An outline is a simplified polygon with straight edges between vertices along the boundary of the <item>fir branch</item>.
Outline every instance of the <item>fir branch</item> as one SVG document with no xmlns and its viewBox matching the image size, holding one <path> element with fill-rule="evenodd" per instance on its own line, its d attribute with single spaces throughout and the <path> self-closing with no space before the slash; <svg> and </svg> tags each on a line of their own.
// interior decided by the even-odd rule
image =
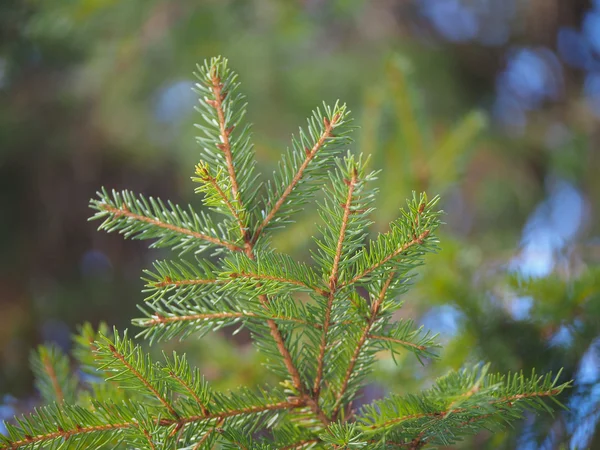
<svg viewBox="0 0 600 450">
<path fill-rule="evenodd" d="M 231 183 L 231 188 L 234 198 L 239 198 L 239 189 L 237 181 L 236 174 L 233 162 L 232 151 L 229 138 L 233 130 L 233 126 L 228 128 L 226 122 L 223 103 L 227 94 L 224 90 L 224 86 L 220 77 L 219 77 L 216 65 L 212 65 L 210 73 L 211 88 L 214 99 L 207 99 L 206 101 L 210 106 L 214 107 L 217 113 L 220 133 L 221 144 L 217 144 L 217 147 L 224 152 L 228 172 Z"/>
<path fill-rule="evenodd" d="M 127 349 L 131 352 L 127 355 L 118 350 L 112 343 L 108 343 L 108 348 L 114 358 L 122 364 L 125 369 L 131 373 L 134 377 L 138 379 L 141 384 L 156 397 L 163 406 L 167 409 L 172 417 L 179 418 L 178 414 L 171 403 L 161 391 L 157 388 L 156 383 L 148 374 L 144 374 L 135 367 L 135 362 L 130 361 L 133 352 L 131 347 Z M 103 367 L 106 368 L 110 368 L 110 362 Z M 122 373 L 112 378 L 113 379 L 123 374 Z M 151 369 L 149 373 L 153 373 Z"/>
<path fill-rule="evenodd" d="M 313 292 L 319 295 L 327 295 L 327 291 L 313 270 L 305 264 L 297 263 L 290 256 L 274 253 L 252 254 L 252 259 L 240 254 L 227 258 L 223 262 L 223 269 L 219 274 L 220 278 L 229 280 L 227 287 L 234 292 L 244 291 L 258 295 L 275 295 L 284 292 L 288 293 L 294 290 Z"/>
<path fill-rule="evenodd" d="M 524 409 L 539 409 L 550 411 L 549 407 L 543 402 L 544 398 L 553 398 L 569 387 L 570 383 L 557 384 L 560 373 L 553 378 L 551 374 L 537 376 L 534 372 L 528 379 L 521 373 L 507 376 L 487 373 L 489 365 L 474 367 L 451 373 L 439 379 L 434 387 L 417 396 L 400 397 L 396 396 L 377 402 L 363 408 L 359 422 L 364 433 L 369 434 L 380 432 L 389 432 L 395 427 L 402 426 L 409 433 L 413 430 L 428 431 L 439 425 L 449 429 L 456 426 L 465 427 L 478 419 L 482 420 L 500 418 L 505 421 L 517 419 Z M 438 437 L 440 429 L 432 433 Z"/>
<path fill-rule="evenodd" d="M 334 136 L 334 130 L 346 124 L 348 112 L 345 105 L 340 106 L 336 103 L 332 110 L 324 104 L 326 115 L 322 115 L 320 110 L 313 111 L 313 115 L 308 122 L 309 138 L 301 128 L 299 135 L 299 140 L 293 139 L 293 151 L 280 166 L 282 173 L 281 178 L 274 181 L 274 188 L 269 190 L 267 200 L 267 207 L 270 208 L 253 234 L 251 242 L 255 244 L 265 229 L 273 222 L 277 221 L 277 217 L 290 202 L 293 193 L 302 183 L 311 165 L 316 159 L 317 154 L 322 153 L 325 149 L 333 151 L 341 144 L 347 141 L 344 137 L 346 133 L 343 129 Z M 324 164 L 316 163 L 312 171 L 316 170 Z M 281 186 L 285 186 L 284 191 L 280 191 Z M 327 158 L 323 157 L 322 161 L 327 162 Z M 297 204 L 302 201 L 298 198 Z"/>
<path fill-rule="evenodd" d="M 360 354 L 372 328 L 378 317 L 379 309 L 386 295 L 388 289 L 394 278 L 395 274 L 391 273 L 388 277 L 382 287 L 378 298 L 373 301 L 371 308 L 371 314 L 363 330 L 361 337 L 356 345 L 345 375 L 340 389 L 336 396 L 336 401 L 333 411 L 333 417 L 337 417 L 340 406 L 353 373 Z"/>
<path fill-rule="evenodd" d="M 205 193 L 205 204 L 217 206 L 225 206 L 238 225 L 241 237 L 244 241 L 247 249 L 249 238 L 247 234 L 247 226 L 245 222 L 243 206 L 239 205 L 239 210 L 234 206 L 233 202 L 240 204 L 235 199 L 239 197 L 237 190 L 233 193 L 234 199 L 230 199 L 228 194 L 224 191 L 221 185 L 219 173 L 215 176 L 212 175 L 206 163 L 199 163 L 196 167 L 196 172 L 197 178 L 192 178 L 192 180 L 202 183 L 200 187 L 196 189 L 196 192 L 201 192 Z M 232 191 L 234 190 L 232 186 Z"/>
<path fill-rule="evenodd" d="M 0 435 L 0 450 L 15 450 L 28 447 L 37 448 L 44 442 L 50 442 L 60 439 L 65 441 L 81 435 L 116 431 L 131 428 L 140 429 L 141 423 L 133 416 L 132 420 L 110 423 L 102 423 L 103 420 L 111 419 L 110 415 L 111 406 L 95 403 L 96 409 L 100 414 L 95 416 L 89 411 L 80 407 L 65 405 L 60 411 L 56 406 L 40 410 L 19 422 L 20 426 L 16 427 L 12 425 L 7 426 L 9 436 Z M 174 418 L 166 418 L 159 416 L 150 419 L 156 426 L 178 429 L 193 423 L 213 420 L 222 421 L 228 418 L 253 415 L 267 412 L 294 409 L 305 405 L 301 400 L 291 400 L 224 411 L 208 414 L 181 416 Z M 83 426 L 77 424 L 81 417 L 85 417 L 87 422 L 95 422 L 95 425 Z M 55 417 L 60 419 L 58 423 L 54 422 Z M 145 434 L 144 429 L 140 431 Z"/>
<path fill-rule="evenodd" d="M 215 426 L 205 433 L 204 435 L 197 443 L 193 448 L 193 450 L 200 450 L 202 447 L 215 431 L 222 425 L 224 421 L 223 417 L 216 422 Z"/>
<path fill-rule="evenodd" d="M 98 193 L 99 199 L 90 201 L 90 207 L 98 211 L 90 220 L 103 219 L 104 221 L 99 228 L 108 232 L 117 231 L 129 238 L 140 239 L 157 239 L 153 245 L 155 247 L 169 246 L 175 249 L 182 249 L 182 253 L 194 248 L 200 252 L 212 244 L 233 251 L 244 251 L 242 248 L 217 235 L 215 231 L 215 226 L 205 214 L 198 215 L 189 207 L 189 212 L 176 205 L 169 204 L 170 208 L 163 204 L 160 199 L 146 198 L 142 196 L 136 198 L 134 194 L 128 191 L 119 192 L 113 191 L 111 197 L 105 189 Z"/>
<path fill-rule="evenodd" d="M 438 196 L 427 202 L 427 197 L 422 193 L 419 199 L 413 193 L 413 198 L 408 204 L 408 210 L 401 210 L 401 217 L 392 223 L 389 232 L 378 236 L 376 240 L 371 242 L 368 250 L 363 249 L 357 257 L 354 267 L 354 275 L 349 275 L 341 284 L 342 288 L 359 282 L 366 282 L 373 278 L 383 275 L 385 277 L 389 271 L 397 270 L 406 273 L 420 264 L 420 259 L 425 252 L 434 251 L 437 240 L 431 233 L 440 225 L 438 217 L 440 213 L 432 210 L 439 200 Z"/>
<path fill-rule="evenodd" d="M 331 311 L 335 297 L 338 283 L 338 275 L 339 263 L 342 256 L 342 251 L 352 204 L 354 188 L 356 186 L 358 174 L 356 167 L 352 169 L 351 179 L 347 180 L 347 192 L 346 201 L 343 208 L 343 217 L 341 222 L 339 236 L 336 249 L 333 260 L 332 268 L 329 280 L 329 292 L 324 317 L 323 327 L 317 363 L 317 372 L 313 388 L 313 392 L 315 399 L 319 398 L 323 373 L 323 367 L 326 347 L 327 345 L 327 336 L 331 320 Z"/>
<path fill-rule="evenodd" d="M 54 345 L 49 346 L 39 346 L 37 350 L 30 355 L 30 363 L 36 379 L 36 386 L 45 401 L 49 403 L 54 402 L 60 403 L 67 402 L 74 402 L 78 383 L 78 378 L 71 372 L 69 357 Z"/>
</svg>

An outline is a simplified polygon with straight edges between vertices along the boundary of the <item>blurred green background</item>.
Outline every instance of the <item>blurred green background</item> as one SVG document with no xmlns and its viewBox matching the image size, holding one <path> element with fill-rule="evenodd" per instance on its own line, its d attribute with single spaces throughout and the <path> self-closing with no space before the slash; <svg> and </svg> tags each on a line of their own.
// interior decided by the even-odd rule
<svg viewBox="0 0 600 450">
<path fill-rule="evenodd" d="M 575 379 L 575 387 L 561 399 L 571 410 L 552 417 L 529 416 L 506 434 L 482 433 L 459 448 L 600 448 L 600 128 L 600 0 L 521 0 L 4 0 L 0 5 L 0 369 L 1 419 L 36 402 L 28 362 L 30 348 L 50 340 L 68 350 L 77 324 L 87 321 L 127 327 L 142 299 L 141 270 L 167 253 L 147 250 L 147 244 L 97 232 L 86 203 L 102 185 L 197 204 L 190 179 L 199 157 L 193 124 L 197 120 L 192 72 L 203 59 L 223 53 L 240 76 L 247 98 L 261 172 L 270 175 L 290 137 L 317 104 L 341 99 L 349 104 L 357 123 L 354 150 L 372 154 L 372 167 L 382 169 L 375 233 L 384 230 L 413 189 L 441 195 L 445 218 L 440 255 L 430 256 L 401 312 L 441 334 L 444 347 L 439 361 L 416 362 L 399 354 L 395 362 L 383 354 L 376 379 L 364 390 L 367 401 L 390 392 L 407 392 L 429 384 L 432 378 L 467 361 L 490 360 L 496 370 L 564 370 L 563 379 Z M 184 343 L 208 376 L 226 386 L 255 382 L 265 375 L 245 334 L 232 338 L 226 333 Z M 275 237 L 277 247 L 307 260 L 318 215 L 309 209 L 299 222 Z"/>
</svg>

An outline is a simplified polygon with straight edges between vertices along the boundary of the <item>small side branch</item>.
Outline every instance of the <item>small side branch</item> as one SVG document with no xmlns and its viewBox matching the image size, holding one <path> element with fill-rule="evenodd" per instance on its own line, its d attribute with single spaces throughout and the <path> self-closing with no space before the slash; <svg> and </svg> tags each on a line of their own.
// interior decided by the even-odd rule
<svg viewBox="0 0 600 450">
<path fill-rule="evenodd" d="M 106 204 L 102 204 L 99 208 L 117 217 L 124 217 L 141 222 L 147 223 L 180 234 L 189 236 L 209 242 L 226 248 L 232 251 L 243 251 L 243 249 L 236 245 L 214 237 L 170 224 L 159 221 L 159 220 L 137 214 L 130 211 L 124 204 L 122 208 L 116 208 Z"/>
<path fill-rule="evenodd" d="M 368 429 L 373 430 L 384 429 L 397 424 L 408 421 L 428 417 L 441 420 L 451 413 L 455 414 L 466 413 L 471 410 L 467 408 L 451 408 L 441 411 L 437 411 L 429 413 L 425 413 L 413 414 L 396 418 L 377 424 L 371 425 Z M 488 405 L 504 404 L 509 408 L 514 406 L 515 402 L 526 399 L 537 398 L 552 397 L 560 394 L 561 389 L 551 389 L 544 391 L 524 394 L 520 394 L 499 398 L 489 402 Z M 468 420 L 461 423 L 462 426 L 466 426 L 469 422 Z M 489 417 L 490 415 L 486 413 L 485 417 Z M 481 415 L 479 419 L 485 418 Z M 472 409 L 477 409 L 477 407 L 473 407 Z"/>
<path fill-rule="evenodd" d="M 137 421 L 126 421 L 126 422 L 89 426 L 77 426 L 72 429 L 63 429 L 59 427 L 58 431 L 31 436 L 27 436 L 23 439 L 13 441 L 9 443 L 0 444 L 0 450 L 17 450 L 23 447 L 32 446 L 40 446 L 40 443 L 60 439 L 67 440 L 73 436 L 103 432 L 114 431 L 130 428 L 141 428 Z M 158 418 L 154 419 L 157 426 L 166 427 L 175 426 L 176 429 L 181 429 L 188 424 L 216 419 L 220 422 L 229 417 L 254 414 L 269 411 L 292 409 L 304 407 L 306 403 L 296 398 L 295 400 L 251 407 L 215 413 L 171 418 Z"/>
<path fill-rule="evenodd" d="M 255 273 L 245 272 L 233 272 L 229 274 L 229 278 L 236 279 L 246 279 L 266 282 L 271 281 L 289 284 L 294 285 L 313 291 L 318 294 L 322 296 L 329 295 L 329 291 L 312 286 L 309 285 L 299 280 L 294 279 L 268 275 Z"/>
<path fill-rule="evenodd" d="M 59 382 L 55 369 L 50 360 L 47 353 L 42 353 L 42 363 L 45 370 L 48 376 L 51 381 L 56 398 L 58 403 L 62 403 L 64 400 L 64 394 Z"/>
<path fill-rule="evenodd" d="M 346 234 L 346 230 L 351 212 L 352 200 L 354 191 L 357 181 L 357 172 L 354 168 L 351 180 L 349 180 L 346 201 L 343 207 L 344 211 L 338 240 L 329 281 L 329 292 L 324 321 L 319 351 L 316 376 L 313 388 L 314 397 L 318 402 L 323 374 L 323 368 L 326 348 L 327 346 L 327 337 L 331 320 L 331 313 L 335 296 L 338 286 L 338 279 L 339 265 L 342 255 L 343 246 Z"/>
<path fill-rule="evenodd" d="M 342 286 L 346 286 L 351 285 L 363 278 L 384 265 L 391 260 L 396 257 L 400 255 L 406 251 L 410 248 L 416 245 L 421 245 L 423 242 L 429 235 L 431 231 L 429 230 L 424 230 L 421 234 L 410 241 L 406 243 L 396 250 L 388 255 L 376 264 L 366 269 L 361 273 L 357 275 L 349 281 L 343 284 Z"/>
<path fill-rule="evenodd" d="M 378 317 L 379 309 L 384 299 L 390 285 L 394 278 L 395 274 L 391 273 L 388 277 L 382 288 L 378 297 L 373 303 L 371 307 L 371 314 L 367 323 L 364 328 L 361 336 L 357 344 L 354 352 L 352 356 L 339 392 L 336 397 L 336 403 L 334 409 L 333 417 L 336 418 L 340 408 L 344 394 L 345 394 L 350 380 L 354 371 L 357 361 L 372 328 Z"/>
<path fill-rule="evenodd" d="M 165 407 L 173 417 L 177 418 L 180 417 L 168 400 L 162 396 L 154 386 L 137 370 L 128 362 L 124 355 L 117 351 L 114 345 L 110 344 L 109 348 L 114 357 L 120 361 L 135 377 L 139 379 L 142 383 Z"/>
<path fill-rule="evenodd" d="M 305 159 L 290 183 L 256 230 L 252 238 L 251 242 L 255 244 L 262 232 L 275 216 L 293 190 L 303 177 L 304 172 L 310 163 L 315 157 L 318 152 L 323 146 L 327 138 L 331 137 L 333 129 L 341 118 L 341 114 L 337 113 L 330 122 L 326 117 L 324 120 L 325 129 L 317 141 L 312 148 L 307 150 Z"/>
</svg>

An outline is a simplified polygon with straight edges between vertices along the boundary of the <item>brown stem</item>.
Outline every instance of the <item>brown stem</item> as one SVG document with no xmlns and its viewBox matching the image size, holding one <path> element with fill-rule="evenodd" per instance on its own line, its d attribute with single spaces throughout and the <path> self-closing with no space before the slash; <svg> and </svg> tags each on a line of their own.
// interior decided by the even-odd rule
<svg viewBox="0 0 600 450">
<path fill-rule="evenodd" d="M 325 118 L 324 121 L 325 129 L 311 150 L 307 150 L 305 159 L 298 170 L 291 182 L 286 188 L 271 210 L 266 216 L 255 232 L 252 238 L 252 243 L 255 243 L 264 229 L 274 217 L 285 202 L 288 197 L 302 178 L 304 172 L 310 163 L 314 158 L 325 142 L 327 138 L 331 137 L 333 129 L 340 118 L 340 114 L 338 113 L 330 121 Z"/>
<path fill-rule="evenodd" d="M 169 277 L 165 277 L 164 281 L 158 282 L 150 283 L 151 286 L 157 288 L 163 288 L 168 286 L 172 286 L 177 287 L 188 285 L 216 284 L 222 284 L 227 282 L 226 280 L 216 279 L 193 279 L 177 280 L 173 280 Z"/>
<path fill-rule="evenodd" d="M 225 419 L 220 419 L 211 430 L 207 431 L 204 435 L 197 443 L 194 447 L 193 450 L 199 450 L 203 447 L 202 446 L 214 431 L 219 427 L 220 427 L 224 420 Z"/>
<path fill-rule="evenodd" d="M 244 251 L 241 247 L 226 241 L 184 228 L 180 227 L 134 213 L 128 210 L 124 204 L 123 209 L 113 207 L 107 204 L 103 204 L 99 206 L 104 210 L 112 214 L 116 217 L 119 217 L 123 216 L 135 220 L 151 224 L 177 233 L 186 235 L 225 247 L 232 251 Z"/>
<path fill-rule="evenodd" d="M 351 208 L 353 192 L 357 181 L 357 172 L 354 168 L 351 180 L 348 183 L 348 189 L 341 226 L 335 254 L 329 279 L 329 292 L 322 332 L 318 358 L 317 363 L 317 371 L 313 389 L 314 397 L 318 402 L 323 374 L 323 369 L 325 353 L 327 345 L 327 335 L 329 330 L 331 319 L 331 312 L 337 288 L 339 267 Z"/>
<path fill-rule="evenodd" d="M 227 94 L 222 92 L 223 85 L 219 77 L 214 72 L 211 79 L 212 85 L 211 86 L 215 100 L 207 102 L 214 107 L 217 113 L 222 143 L 217 145 L 217 146 L 224 154 L 231 184 L 233 197 L 235 199 L 239 198 L 239 191 L 233 160 L 229 137 L 233 129 L 226 128 L 225 114 L 223 108 L 223 101 Z"/>
<path fill-rule="evenodd" d="M 142 430 L 142 431 L 148 442 L 151 450 L 156 450 L 156 446 L 155 446 L 150 433 L 146 430 Z"/>
</svg>

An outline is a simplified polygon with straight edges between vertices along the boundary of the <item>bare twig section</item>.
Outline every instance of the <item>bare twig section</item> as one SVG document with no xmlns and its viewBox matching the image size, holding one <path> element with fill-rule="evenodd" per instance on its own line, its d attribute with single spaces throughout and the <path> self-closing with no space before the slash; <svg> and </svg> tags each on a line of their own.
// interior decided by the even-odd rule
<svg viewBox="0 0 600 450">
<path fill-rule="evenodd" d="M 351 211 L 352 201 L 354 191 L 357 181 L 357 172 L 355 167 L 352 177 L 347 184 L 348 190 L 345 204 L 343 205 L 344 211 L 338 240 L 331 273 L 329 279 L 329 292 L 327 305 L 326 307 L 317 365 L 317 371 L 314 383 L 313 390 L 314 397 L 318 402 L 323 374 L 323 369 L 325 353 L 327 345 L 327 335 L 329 330 L 331 319 L 331 312 L 335 296 L 338 286 L 338 277 L 339 265 L 342 255 L 343 245 L 346 234 L 347 227 Z"/>
<path fill-rule="evenodd" d="M 310 163 L 314 158 L 318 152 L 323 146 L 327 138 L 331 137 L 333 129 L 342 116 L 338 113 L 329 121 L 326 117 L 324 120 L 325 129 L 311 150 L 307 149 L 305 159 L 289 185 L 286 188 L 280 197 L 276 202 L 273 207 L 256 230 L 251 240 L 255 244 L 264 229 L 271 221 L 285 202 L 288 197 L 302 178 L 304 172 Z"/>
<path fill-rule="evenodd" d="M 116 217 L 120 217 L 122 216 L 141 222 L 149 223 L 158 227 L 172 231 L 177 233 L 194 237 L 226 248 L 232 251 L 243 251 L 244 249 L 236 245 L 208 235 L 170 224 L 162 222 L 158 220 L 147 217 L 131 212 L 124 204 L 122 208 L 116 208 L 107 204 L 103 204 L 99 206 L 104 210 L 112 214 Z"/>
<path fill-rule="evenodd" d="M 430 230 L 425 230 L 419 235 L 410 241 L 406 243 L 380 261 L 376 264 L 366 269 L 361 273 L 357 275 L 349 281 L 343 284 L 342 287 L 350 285 L 355 283 L 366 276 L 372 272 L 385 264 L 395 257 L 400 255 L 406 251 L 410 248 L 416 245 L 421 245 L 431 232 Z"/>
<path fill-rule="evenodd" d="M 173 417 L 178 418 L 180 417 L 168 400 L 162 396 L 154 386 L 138 371 L 127 361 L 124 355 L 117 351 L 114 345 L 110 344 L 109 348 L 114 357 L 120 361 L 135 377 L 139 379 L 146 388 L 161 402 Z"/>
<path fill-rule="evenodd" d="M 60 403 L 64 402 L 64 394 L 59 382 L 57 375 L 48 355 L 45 352 L 42 356 L 42 361 L 44 369 L 51 381 L 53 389 L 54 390 L 57 402 Z"/>
<path fill-rule="evenodd" d="M 377 321 L 379 309 L 385 298 L 388 289 L 394 278 L 395 273 L 391 273 L 384 284 L 377 299 L 372 303 L 371 310 L 371 314 L 368 321 L 363 330 L 363 332 L 357 344 L 354 352 L 352 356 L 339 392 L 336 397 L 336 403 L 334 409 L 333 417 L 337 418 L 343 397 L 348 387 L 348 385 L 353 373 L 361 351 L 365 343 L 369 336 L 370 331 L 376 321 Z"/>
</svg>

